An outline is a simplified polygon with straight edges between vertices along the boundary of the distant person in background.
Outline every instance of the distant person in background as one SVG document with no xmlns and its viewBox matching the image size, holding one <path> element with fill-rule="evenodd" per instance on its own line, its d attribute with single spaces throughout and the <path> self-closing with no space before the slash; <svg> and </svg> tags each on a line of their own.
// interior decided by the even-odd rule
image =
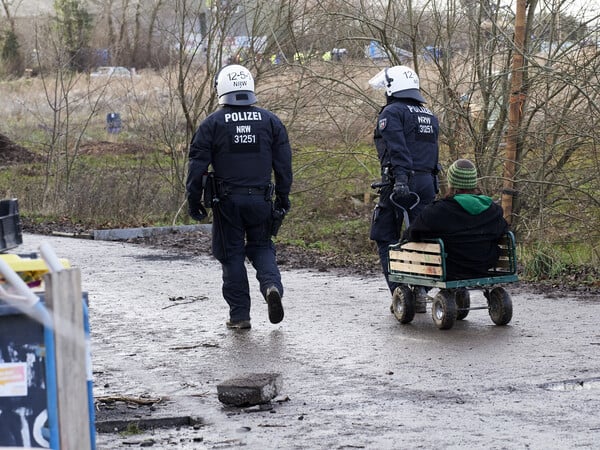
<svg viewBox="0 0 600 450">
<path fill-rule="evenodd" d="M 492 198 L 482 194 L 477 185 L 477 171 L 473 163 L 467 159 L 459 159 L 450 166 L 447 172 L 449 191 L 445 198 L 435 201 L 426 207 L 421 212 L 411 223 L 404 234 L 403 240 L 418 241 L 431 238 L 441 238 L 444 243 L 444 249 L 447 254 L 446 263 L 447 280 L 467 279 L 487 276 L 487 270 L 495 266 L 499 257 L 498 241 L 508 230 L 509 226 L 503 215 L 502 207 L 493 202 Z"/>
<path fill-rule="evenodd" d="M 410 222 L 428 204 L 433 201 L 438 190 L 437 178 L 438 170 L 438 145 L 439 125 L 437 117 L 424 105 L 426 101 L 421 93 L 419 79 L 416 73 L 407 66 L 395 66 L 383 70 L 368 82 L 375 89 L 386 89 L 386 104 L 379 113 L 374 134 L 374 141 L 381 167 L 381 180 L 379 192 L 379 200 L 373 213 L 370 236 L 377 244 L 381 266 L 392 296 L 399 284 L 389 280 L 388 265 L 388 253 L 390 245 L 399 242 L 403 223 L 403 214 L 394 201 L 407 209 Z M 424 294 L 417 296 L 416 312 L 424 313 L 426 309 Z M 410 193 L 416 193 L 420 199 L 419 203 L 411 209 L 410 204 L 417 197 Z"/>
</svg>

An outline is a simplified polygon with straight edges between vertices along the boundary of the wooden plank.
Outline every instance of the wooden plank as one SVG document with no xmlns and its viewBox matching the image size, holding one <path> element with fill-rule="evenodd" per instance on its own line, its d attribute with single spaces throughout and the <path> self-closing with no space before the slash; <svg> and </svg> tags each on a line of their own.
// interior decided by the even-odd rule
<svg viewBox="0 0 600 450">
<path fill-rule="evenodd" d="M 70 449 L 87 450 L 91 449 L 90 420 L 86 364 L 87 354 L 81 284 L 81 277 L 79 269 L 68 269 L 57 272 L 47 273 L 44 277 L 46 291 L 45 300 L 52 313 L 55 325 L 55 352 L 59 440 L 61 449 Z"/>
<path fill-rule="evenodd" d="M 436 264 L 441 265 L 442 259 L 440 254 L 422 253 L 410 252 L 394 251 L 390 253 L 390 260 L 394 260 L 408 262 L 421 263 Z"/>
<path fill-rule="evenodd" d="M 426 252 L 431 253 L 440 253 L 440 243 L 414 242 L 407 242 L 402 244 L 400 248 L 403 250 L 410 250 Z"/>
<path fill-rule="evenodd" d="M 399 250 L 390 250 L 389 253 L 389 259 L 399 260 L 400 259 L 407 259 L 402 256 L 406 254 L 407 253 Z"/>
<path fill-rule="evenodd" d="M 436 276 L 442 276 L 442 267 L 438 265 L 431 265 L 413 264 L 396 261 L 390 261 L 390 269 L 394 271 L 406 273 L 416 273 L 425 275 Z"/>
<path fill-rule="evenodd" d="M 505 270 L 510 270 L 511 262 L 508 256 L 500 256 L 496 264 L 496 267 L 501 268 Z"/>
</svg>

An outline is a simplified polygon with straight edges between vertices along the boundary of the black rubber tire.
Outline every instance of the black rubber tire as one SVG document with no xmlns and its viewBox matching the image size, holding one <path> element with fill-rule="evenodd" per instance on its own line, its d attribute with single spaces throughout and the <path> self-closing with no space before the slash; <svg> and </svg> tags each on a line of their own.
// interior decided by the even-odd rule
<svg viewBox="0 0 600 450">
<path fill-rule="evenodd" d="M 468 289 L 462 287 L 455 290 L 455 300 L 457 309 L 457 313 L 456 320 L 462 320 L 466 318 L 469 313 L 470 303 L 470 294 Z"/>
<path fill-rule="evenodd" d="M 432 317 L 437 328 L 446 330 L 453 327 L 457 316 L 456 304 L 453 293 L 447 289 L 441 289 L 434 298 L 432 304 Z"/>
<path fill-rule="evenodd" d="M 401 323 L 404 324 L 410 323 L 414 318 L 415 314 L 415 300 L 413 292 L 408 286 L 400 285 L 394 291 L 392 302 L 392 311 L 397 320 Z"/>
<path fill-rule="evenodd" d="M 488 298 L 488 308 L 489 314 L 493 322 L 497 325 L 502 326 L 507 324 L 511 321 L 513 312 L 512 302 L 509 294 L 503 287 L 495 287 L 490 292 Z"/>
</svg>

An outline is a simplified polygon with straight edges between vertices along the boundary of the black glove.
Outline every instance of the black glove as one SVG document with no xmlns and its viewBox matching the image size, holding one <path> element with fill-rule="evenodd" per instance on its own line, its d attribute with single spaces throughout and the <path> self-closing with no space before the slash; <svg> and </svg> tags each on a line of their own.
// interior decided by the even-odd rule
<svg viewBox="0 0 600 450">
<path fill-rule="evenodd" d="M 393 193 L 394 197 L 397 199 L 405 198 L 410 196 L 410 190 L 407 184 L 403 182 L 398 181 L 394 184 Z"/>
<path fill-rule="evenodd" d="M 188 200 L 188 213 L 190 217 L 194 220 L 199 221 L 199 222 L 203 220 L 207 217 L 207 212 L 201 203 Z"/>
<path fill-rule="evenodd" d="M 288 194 L 276 194 L 275 202 L 274 205 L 275 209 L 282 210 L 286 212 L 286 213 L 290 210 L 291 206 L 291 205 Z"/>
<path fill-rule="evenodd" d="M 280 209 L 278 209 L 274 208 L 272 212 L 271 229 L 271 235 L 273 236 L 277 236 L 279 230 L 282 224 L 285 217 L 286 212 Z"/>
</svg>

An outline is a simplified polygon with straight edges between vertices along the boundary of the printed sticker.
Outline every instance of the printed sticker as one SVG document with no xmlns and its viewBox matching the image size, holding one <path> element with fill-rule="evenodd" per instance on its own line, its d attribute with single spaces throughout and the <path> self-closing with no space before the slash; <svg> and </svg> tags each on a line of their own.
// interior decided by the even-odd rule
<svg viewBox="0 0 600 450">
<path fill-rule="evenodd" d="M 27 396 L 27 363 L 0 363 L 0 397 L 8 397 Z"/>
</svg>

